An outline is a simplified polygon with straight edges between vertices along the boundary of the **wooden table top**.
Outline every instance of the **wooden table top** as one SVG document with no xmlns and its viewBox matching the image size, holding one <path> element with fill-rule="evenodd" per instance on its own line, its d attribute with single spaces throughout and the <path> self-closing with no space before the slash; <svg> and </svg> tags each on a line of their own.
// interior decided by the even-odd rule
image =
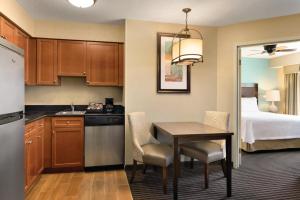
<svg viewBox="0 0 300 200">
<path fill-rule="evenodd" d="M 172 136 L 200 136 L 198 135 L 205 136 L 220 136 L 233 135 L 233 133 L 228 131 L 209 126 L 199 122 L 156 122 L 158 123 L 153 123 L 154 126 L 160 130 L 165 132 Z"/>
</svg>

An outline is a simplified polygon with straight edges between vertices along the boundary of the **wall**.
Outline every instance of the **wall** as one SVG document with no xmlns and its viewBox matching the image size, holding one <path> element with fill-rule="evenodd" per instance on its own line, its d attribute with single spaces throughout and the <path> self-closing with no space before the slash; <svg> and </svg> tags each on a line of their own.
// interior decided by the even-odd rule
<svg viewBox="0 0 300 200">
<path fill-rule="evenodd" d="M 270 66 L 273 67 L 281 67 L 285 66 L 294 65 L 300 64 L 300 53 L 295 53 L 287 55 L 274 58 L 270 60 Z"/>
<path fill-rule="evenodd" d="M 237 110 L 237 82 L 238 84 L 237 76 L 238 72 L 237 59 L 237 46 L 242 45 L 263 43 L 266 42 L 283 41 L 287 40 L 300 39 L 300 28 L 299 23 L 300 19 L 300 15 L 289 16 L 269 19 L 244 23 L 222 27 L 218 29 L 218 60 L 217 81 L 218 79 L 217 88 L 217 106 L 218 110 L 224 110 L 231 113 L 231 129 L 237 132 L 237 117 L 238 119 Z M 233 158 L 235 162 L 235 166 L 237 166 L 238 153 L 237 146 L 237 134 L 235 134 L 233 142 Z"/>
<path fill-rule="evenodd" d="M 116 104 L 122 104 L 122 88 L 116 87 L 98 87 L 86 86 L 85 79 L 81 78 L 62 78 L 61 82 L 61 86 L 30 86 L 26 87 L 25 100 L 27 105 L 67 105 L 73 102 L 74 104 L 81 105 L 85 105 L 91 102 L 100 102 L 105 103 L 104 98 L 109 97 L 113 97 Z"/>
<path fill-rule="evenodd" d="M 258 94 L 259 102 L 258 100 L 259 105 L 259 109 L 262 111 L 268 111 L 268 107 L 271 103 L 266 101 L 265 100 L 264 96 L 267 90 L 278 89 L 282 88 L 283 87 L 281 82 L 279 81 L 283 78 L 279 76 L 285 76 L 279 72 L 281 71 L 281 70 L 277 68 L 272 68 L 268 65 L 270 65 L 270 60 L 268 59 L 252 58 L 242 58 L 241 75 L 241 82 L 244 83 L 258 83 L 259 88 L 259 96 Z M 279 103 L 276 104 L 279 104 L 279 112 L 282 112 L 282 108 Z M 281 93 L 283 92 L 282 90 Z"/>
<path fill-rule="evenodd" d="M 58 21 L 36 20 L 35 23 L 35 37 L 51 38 L 70 39 L 84 40 L 99 41 L 122 42 L 124 42 L 125 37 L 124 32 L 125 26 L 124 28 L 124 23 L 120 24 L 104 24 L 86 23 L 82 23 L 67 21 Z"/>
<path fill-rule="evenodd" d="M 125 102 L 126 112 L 142 111 L 146 112 L 149 122 L 148 126 L 151 127 L 151 122 L 164 121 L 201 121 L 205 110 L 216 110 L 216 86 L 217 79 L 216 75 L 217 65 L 217 29 L 208 27 L 196 27 L 202 32 L 205 39 L 204 48 L 205 59 L 204 63 L 198 64 L 191 68 L 191 94 L 157 94 L 156 90 L 157 56 L 157 51 L 156 46 L 157 42 L 157 32 L 168 32 L 175 33 L 182 29 L 183 25 L 150 22 L 130 20 L 126 20 L 125 39 L 125 63 Z M 127 163 L 132 163 L 131 152 L 131 134 L 127 126 L 126 133 L 126 159 Z"/>
<path fill-rule="evenodd" d="M 14 0 L 0 0 L 0 12 L 7 16 L 9 18 L 17 24 L 23 29 L 30 34 L 34 34 L 34 29 L 35 29 L 34 25 L 34 21 L 24 9 Z"/>
</svg>

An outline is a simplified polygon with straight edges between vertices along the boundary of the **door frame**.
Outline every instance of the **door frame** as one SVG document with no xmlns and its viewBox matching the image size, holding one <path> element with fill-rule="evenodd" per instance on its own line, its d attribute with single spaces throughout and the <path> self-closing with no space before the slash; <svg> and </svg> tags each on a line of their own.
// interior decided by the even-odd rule
<svg viewBox="0 0 300 200">
<path fill-rule="evenodd" d="M 255 41 L 237 44 L 236 43 L 235 48 L 236 56 L 235 54 L 236 60 L 236 70 L 235 91 L 235 95 L 237 104 L 234 107 L 236 116 L 236 120 L 235 129 L 237 134 L 236 135 L 236 145 L 232 146 L 237 148 L 235 150 L 237 153 L 235 158 L 233 159 L 237 162 L 234 163 L 234 167 L 237 168 L 242 164 L 241 153 L 240 144 L 241 136 L 240 138 L 241 122 L 241 63 L 241 49 L 245 47 L 248 47 L 260 45 L 264 45 L 272 43 L 282 43 L 295 42 L 299 42 L 300 40 L 300 35 L 299 37 L 289 38 L 274 39 L 258 41 L 256 43 Z"/>
</svg>

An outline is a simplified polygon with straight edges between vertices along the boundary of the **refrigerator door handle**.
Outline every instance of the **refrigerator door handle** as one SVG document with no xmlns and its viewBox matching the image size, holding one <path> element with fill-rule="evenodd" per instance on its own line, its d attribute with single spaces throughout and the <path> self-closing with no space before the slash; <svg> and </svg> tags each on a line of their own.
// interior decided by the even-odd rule
<svg viewBox="0 0 300 200">
<path fill-rule="evenodd" d="M 21 111 L 17 112 L 11 113 L 0 115 L 0 125 L 11 123 L 18 120 L 23 119 L 23 111 Z"/>
</svg>

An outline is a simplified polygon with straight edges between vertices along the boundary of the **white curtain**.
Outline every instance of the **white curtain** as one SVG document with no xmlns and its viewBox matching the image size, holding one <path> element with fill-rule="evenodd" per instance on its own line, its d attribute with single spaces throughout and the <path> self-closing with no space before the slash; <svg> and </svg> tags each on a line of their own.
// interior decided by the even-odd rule
<svg viewBox="0 0 300 200">
<path fill-rule="evenodd" d="M 299 86 L 299 74 L 297 73 L 293 73 L 289 74 L 286 74 L 285 77 L 285 114 L 296 115 L 298 115 L 299 109 Z"/>
</svg>

